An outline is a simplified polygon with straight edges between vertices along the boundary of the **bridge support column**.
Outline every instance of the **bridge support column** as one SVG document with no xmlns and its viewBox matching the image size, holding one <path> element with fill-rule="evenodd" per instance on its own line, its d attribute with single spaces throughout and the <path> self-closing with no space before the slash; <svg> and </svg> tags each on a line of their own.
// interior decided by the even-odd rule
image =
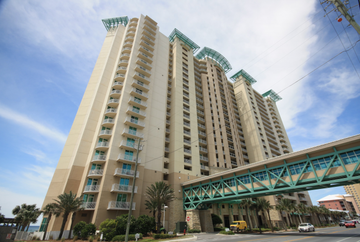
<svg viewBox="0 0 360 242">
<path fill-rule="evenodd" d="M 201 230 L 203 232 L 214 232 L 214 230 L 212 222 L 211 211 L 209 210 L 200 210 L 200 214 Z"/>
<path fill-rule="evenodd" d="M 190 219 L 190 221 L 188 221 L 188 229 L 196 229 L 201 230 L 200 216 L 199 212 L 200 211 L 195 209 L 193 210 L 186 210 L 186 217 L 189 217 Z"/>
</svg>

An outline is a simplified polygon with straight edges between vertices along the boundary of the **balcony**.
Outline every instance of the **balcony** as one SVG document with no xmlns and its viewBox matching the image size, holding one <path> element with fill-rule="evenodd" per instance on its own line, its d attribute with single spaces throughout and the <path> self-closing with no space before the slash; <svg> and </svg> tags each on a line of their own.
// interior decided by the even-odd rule
<svg viewBox="0 0 360 242">
<path fill-rule="evenodd" d="M 129 31 L 125 34 L 128 36 L 135 36 L 135 31 Z"/>
<path fill-rule="evenodd" d="M 200 139 L 199 138 L 199 143 L 201 143 L 205 145 L 207 145 L 207 144 L 206 140 Z"/>
<path fill-rule="evenodd" d="M 198 127 L 201 129 L 205 130 L 206 128 L 206 126 L 202 124 L 198 123 Z"/>
<path fill-rule="evenodd" d="M 132 47 L 133 43 L 132 41 L 126 41 L 123 46 L 126 47 Z"/>
<path fill-rule="evenodd" d="M 141 51 L 140 50 L 137 56 L 140 58 L 145 60 L 145 61 L 150 63 L 150 65 L 153 61 L 152 57 L 148 55 Z"/>
<path fill-rule="evenodd" d="M 135 70 L 140 73 L 148 77 L 152 76 L 151 75 L 151 71 L 141 65 L 136 65 L 136 66 Z"/>
<path fill-rule="evenodd" d="M 200 154 L 200 159 L 201 161 L 205 161 L 208 162 L 208 160 L 209 162 L 208 157 L 201 155 Z"/>
<path fill-rule="evenodd" d="M 205 115 L 203 111 L 199 110 L 197 110 L 197 113 L 203 116 Z"/>
<path fill-rule="evenodd" d="M 130 208 L 130 202 L 122 202 L 114 201 L 110 201 L 108 205 L 107 211 L 108 210 L 129 210 Z M 135 207 L 136 203 L 134 202 L 133 201 L 132 210 L 135 210 Z"/>
<path fill-rule="evenodd" d="M 185 118 L 190 119 L 190 115 L 184 113 L 183 116 Z"/>
<path fill-rule="evenodd" d="M 123 86 L 123 82 L 118 82 L 116 81 L 114 82 L 112 87 L 115 89 L 121 90 Z"/>
<path fill-rule="evenodd" d="M 83 202 L 81 206 L 81 208 L 83 208 L 85 210 L 94 210 L 96 205 L 96 202 Z"/>
<path fill-rule="evenodd" d="M 124 192 L 131 193 L 132 191 L 133 186 L 127 185 L 113 184 L 111 190 L 111 192 Z M 134 193 L 137 193 L 137 188 L 139 187 L 135 186 Z"/>
<path fill-rule="evenodd" d="M 86 185 L 84 189 L 84 193 L 95 193 L 99 192 L 100 185 Z"/>
<path fill-rule="evenodd" d="M 121 53 L 120 60 L 120 61 L 126 59 L 124 60 L 129 60 L 130 56 L 131 55 L 127 53 L 123 53 L 122 55 Z"/>
<path fill-rule="evenodd" d="M 138 100 L 133 97 L 130 97 L 128 104 L 129 102 L 129 104 L 137 106 L 141 108 L 146 109 L 147 107 L 147 103 L 144 101 Z"/>
<path fill-rule="evenodd" d="M 149 86 L 140 81 L 134 79 L 132 83 L 132 86 L 136 88 L 141 89 L 143 91 L 147 91 L 145 92 L 149 91 Z"/>
<path fill-rule="evenodd" d="M 147 23 L 149 22 L 145 22 L 144 29 L 145 29 L 149 32 L 154 36 L 156 35 L 156 30 L 154 30 L 149 26 L 151 25 Z"/>
<path fill-rule="evenodd" d="M 155 40 L 155 36 L 151 33 L 145 29 L 144 28 L 142 34 L 149 38 L 153 41 Z"/>
<path fill-rule="evenodd" d="M 136 151 L 138 146 L 137 143 L 133 142 L 130 142 L 122 140 L 119 147 L 125 149 L 129 150 Z"/>
<path fill-rule="evenodd" d="M 145 127 L 145 123 L 134 118 L 126 117 L 125 121 L 124 123 L 131 126 L 141 129 L 143 129 Z"/>
<path fill-rule="evenodd" d="M 191 154 L 191 150 L 189 149 L 184 149 L 184 152 L 188 154 Z"/>
<path fill-rule="evenodd" d="M 146 118 L 146 112 L 142 111 L 132 107 L 128 107 L 127 111 L 126 112 L 127 114 L 135 116 L 141 118 Z"/>
<path fill-rule="evenodd" d="M 113 107 L 117 107 L 119 103 L 119 99 L 109 99 L 108 104 L 108 106 Z"/>
<path fill-rule="evenodd" d="M 117 98 L 119 98 L 121 94 L 121 90 L 112 90 L 110 93 L 110 97 Z"/>
<path fill-rule="evenodd" d="M 106 160 L 106 155 L 95 155 L 92 160 L 93 162 L 100 163 L 104 163 Z"/>
<path fill-rule="evenodd" d="M 198 103 L 197 104 L 196 103 L 197 107 L 203 110 L 204 110 L 204 106 Z"/>
<path fill-rule="evenodd" d="M 165 138 L 165 142 L 168 143 L 170 142 L 170 138 L 166 137 Z"/>
<path fill-rule="evenodd" d="M 184 132 L 183 130 L 184 134 L 189 135 L 190 137 L 191 133 L 190 131 L 184 130 Z"/>
<path fill-rule="evenodd" d="M 198 133 L 200 136 L 206 137 L 206 133 L 199 130 Z"/>
<path fill-rule="evenodd" d="M 99 137 L 106 138 L 111 137 L 112 133 L 112 130 L 101 130 L 99 134 Z"/>
<path fill-rule="evenodd" d="M 200 102 L 202 105 L 203 101 L 201 98 L 200 98 L 196 97 L 197 102 Z"/>
<path fill-rule="evenodd" d="M 123 154 L 119 154 L 117 161 L 124 162 L 131 162 L 136 163 L 136 156 L 129 155 Z M 138 159 L 138 163 L 141 163 L 141 159 L 139 157 Z"/>
<path fill-rule="evenodd" d="M 127 67 L 121 66 L 117 68 L 116 72 L 119 73 L 125 74 L 127 69 Z"/>
<path fill-rule="evenodd" d="M 93 169 L 89 171 L 88 176 L 88 177 L 92 177 L 94 178 L 98 177 L 102 177 L 103 173 L 104 170 L 102 169 Z"/>
<path fill-rule="evenodd" d="M 114 78 L 114 80 L 119 81 L 124 81 L 125 77 L 125 74 L 116 74 Z"/>
<path fill-rule="evenodd" d="M 184 159 L 184 163 L 188 164 L 192 164 L 192 161 L 189 159 Z"/>
<path fill-rule="evenodd" d="M 153 46 L 148 42 L 144 40 L 141 40 L 140 45 L 141 45 L 145 47 L 151 51 L 150 53 L 152 53 L 154 50 Z"/>
<path fill-rule="evenodd" d="M 209 151 L 205 148 L 201 147 L 199 147 L 199 151 L 205 153 L 207 153 Z"/>
<path fill-rule="evenodd" d="M 136 139 L 137 138 L 144 138 L 144 134 L 140 132 L 133 130 L 131 130 L 127 128 L 125 128 L 122 133 L 123 136 L 125 136 Z"/>
<path fill-rule="evenodd" d="M 106 108 L 105 115 L 109 117 L 114 117 L 116 115 L 117 111 L 115 108 L 108 108 L 107 110 Z M 114 100 L 113 98 L 112 100 Z"/>
<path fill-rule="evenodd" d="M 108 119 L 104 119 L 102 125 L 105 127 L 112 127 L 114 124 L 114 119 L 112 118 L 106 118 Z"/>
<path fill-rule="evenodd" d="M 205 119 L 201 117 L 197 116 L 197 118 L 200 122 L 205 123 Z"/>
<path fill-rule="evenodd" d="M 142 51 L 143 52 L 151 58 L 153 57 L 153 51 L 146 47 L 142 45 L 140 45 L 139 50 L 140 51 Z"/>
<path fill-rule="evenodd" d="M 150 82 L 150 78 L 146 76 L 145 75 L 138 72 L 135 72 L 134 76 L 133 76 L 134 78 L 139 80 L 145 83 L 145 84 L 149 84 Z"/>
<path fill-rule="evenodd" d="M 209 167 L 204 165 L 201 165 L 201 170 L 204 170 L 209 171 Z"/>
<path fill-rule="evenodd" d="M 107 150 L 109 147 L 109 142 L 98 142 L 96 146 L 96 149 L 99 150 Z"/>
<path fill-rule="evenodd" d="M 140 58 L 139 57 L 136 61 L 137 64 L 142 66 L 149 70 L 149 72 L 152 68 L 152 67 L 151 63 L 148 62 Z"/>
<path fill-rule="evenodd" d="M 201 97 L 203 97 L 202 93 L 196 91 L 196 96 L 203 98 Z"/>
<path fill-rule="evenodd" d="M 142 35 L 141 38 L 141 39 L 146 41 L 152 45 L 153 47 L 154 45 L 154 40 L 153 40 L 147 36 L 146 35 Z"/>
<path fill-rule="evenodd" d="M 133 170 L 126 169 L 116 168 L 114 175 L 114 176 L 127 177 L 133 177 L 135 173 L 135 171 Z M 136 172 L 136 176 L 138 179 L 139 175 L 139 171 Z"/>
<path fill-rule="evenodd" d="M 129 22 L 129 26 L 135 26 L 136 28 L 137 24 L 137 21 L 139 20 L 135 19 L 133 19 Z"/>
<path fill-rule="evenodd" d="M 158 27 L 149 20 L 147 19 L 146 18 L 144 23 L 150 27 L 151 27 L 155 32 L 157 28 Z"/>
</svg>

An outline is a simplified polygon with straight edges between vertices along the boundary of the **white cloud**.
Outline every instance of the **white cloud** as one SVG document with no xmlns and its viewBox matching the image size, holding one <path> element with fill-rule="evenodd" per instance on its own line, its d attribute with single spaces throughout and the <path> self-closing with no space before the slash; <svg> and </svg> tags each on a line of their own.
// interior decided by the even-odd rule
<svg viewBox="0 0 360 242">
<path fill-rule="evenodd" d="M 49 125 L 41 123 L 38 122 L 33 120 L 25 115 L 17 112 L 5 106 L 0 104 L 0 117 L 1 117 L 7 120 L 22 126 L 30 130 L 34 131 L 43 136 L 52 140 L 56 141 L 60 143 L 65 143 L 67 136 L 67 135 L 57 130 Z"/>
</svg>

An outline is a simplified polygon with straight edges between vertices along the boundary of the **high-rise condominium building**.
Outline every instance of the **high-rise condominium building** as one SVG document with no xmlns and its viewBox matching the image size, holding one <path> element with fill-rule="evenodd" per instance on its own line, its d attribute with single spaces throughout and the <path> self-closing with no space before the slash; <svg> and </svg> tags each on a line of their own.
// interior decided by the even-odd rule
<svg viewBox="0 0 360 242">
<path fill-rule="evenodd" d="M 166 214 L 166 228 L 172 230 L 177 221 L 184 221 L 181 182 L 241 166 L 292 151 L 288 138 L 275 103 L 279 98 L 272 90 L 261 95 L 250 86 L 256 81 L 248 74 L 242 70 L 231 77 L 232 81 L 227 80 L 226 73 L 231 70 L 231 65 L 221 54 L 212 49 L 205 47 L 195 55 L 200 47 L 186 36 L 176 29 L 168 37 L 161 33 L 156 22 L 149 17 L 140 15 L 140 18 L 121 17 L 103 20 L 107 34 L 59 161 L 44 202 L 44 206 L 52 201 L 60 194 L 72 191 L 83 199 L 85 210 L 76 214 L 75 223 L 81 220 L 98 225 L 107 218 L 112 218 L 128 212 L 130 205 L 130 196 L 134 182 L 133 175 L 138 150 L 138 168 L 136 178 L 133 212 L 134 217 L 149 213 L 145 206 L 145 192 L 147 187 L 157 181 L 165 181 L 175 190 L 175 199 L 169 205 Z M 51 219 L 48 227 L 50 231 L 60 230 L 62 218 Z M 309 200 L 307 193 L 299 194 L 293 199 L 299 202 L 305 202 Z M 227 211 L 223 211 L 222 216 L 226 215 Z M 70 221 L 65 228 L 70 227 Z M 276 202 L 274 196 L 272 202 Z"/>
<path fill-rule="evenodd" d="M 353 197 L 355 201 L 357 207 L 360 208 L 360 184 L 351 184 L 353 185 L 348 185 L 344 186 L 344 187 L 346 194 L 351 194 Z M 356 157 L 350 157 L 352 158 L 346 157 L 342 157 L 342 159 L 351 159 L 355 158 L 356 160 Z"/>
</svg>

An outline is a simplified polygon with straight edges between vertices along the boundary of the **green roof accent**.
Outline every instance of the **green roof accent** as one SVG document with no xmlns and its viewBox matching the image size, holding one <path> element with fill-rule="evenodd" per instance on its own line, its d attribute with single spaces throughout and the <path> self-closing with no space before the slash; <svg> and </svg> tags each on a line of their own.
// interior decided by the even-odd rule
<svg viewBox="0 0 360 242">
<path fill-rule="evenodd" d="M 195 53 L 200 47 L 194 42 L 185 35 L 182 32 L 175 28 L 169 36 L 168 39 L 169 37 L 170 42 L 173 42 L 175 39 L 175 37 L 179 38 L 182 41 L 193 50 L 193 53 Z"/>
<path fill-rule="evenodd" d="M 278 100 L 282 100 L 282 99 L 276 92 L 271 89 L 270 90 L 266 92 L 263 94 L 261 95 L 264 97 L 269 97 L 275 102 L 280 101 Z"/>
<path fill-rule="evenodd" d="M 205 59 L 205 57 L 209 57 L 215 60 L 222 68 L 225 72 L 226 73 L 232 70 L 231 64 L 229 62 L 225 57 L 218 52 L 208 47 L 204 47 L 196 56 L 197 59 Z"/>
<path fill-rule="evenodd" d="M 229 78 L 235 82 L 236 80 L 239 76 L 243 76 L 251 85 L 257 82 L 252 76 L 248 74 L 245 70 L 241 69 L 240 71 L 236 73 L 232 76 Z"/>
<path fill-rule="evenodd" d="M 120 24 L 124 25 L 126 27 L 127 23 L 128 25 L 129 20 L 128 16 L 124 16 L 122 17 L 118 17 L 106 19 L 103 19 L 102 21 L 107 31 L 109 31 L 109 29 L 113 27 L 117 27 Z"/>
</svg>

